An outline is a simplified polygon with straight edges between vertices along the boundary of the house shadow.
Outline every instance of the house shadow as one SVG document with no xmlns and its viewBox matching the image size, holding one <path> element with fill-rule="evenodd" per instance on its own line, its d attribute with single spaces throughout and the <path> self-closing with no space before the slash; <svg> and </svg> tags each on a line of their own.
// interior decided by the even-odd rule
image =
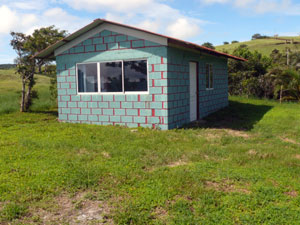
<svg viewBox="0 0 300 225">
<path fill-rule="evenodd" d="M 248 131 L 252 129 L 256 123 L 260 121 L 267 112 L 274 107 L 267 105 L 258 105 L 233 101 L 229 101 L 229 106 L 209 115 L 201 120 L 191 123 L 184 127 L 184 129 L 212 128 L 221 129 L 231 129 L 235 130 Z"/>
<path fill-rule="evenodd" d="M 39 110 L 30 111 L 33 113 L 41 114 L 54 116 L 57 117 L 58 117 L 58 111 L 56 110 L 47 110 L 43 111 Z"/>
</svg>

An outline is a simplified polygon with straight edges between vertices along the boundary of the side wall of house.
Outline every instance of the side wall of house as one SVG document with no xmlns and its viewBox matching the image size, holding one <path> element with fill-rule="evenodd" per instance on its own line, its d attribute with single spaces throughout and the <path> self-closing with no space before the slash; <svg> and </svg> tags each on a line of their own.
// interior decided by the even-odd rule
<svg viewBox="0 0 300 225">
<path fill-rule="evenodd" d="M 57 67 L 59 119 L 59 120 L 77 123 L 88 123 L 106 125 L 122 125 L 130 127 L 158 127 L 162 129 L 168 129 L 168 122 L 167 115 L 168 111 L 167 96 L 167 63 L 167 47 L 156 43 L 126 35 L 105 30 L 73 47 L 60 55 L 56 57 Z M 149 86 L 149 94 L 78 94 L 76 82 L 76 63 L 109 61 L 137 59 L 146 58 L 148 62 Z"/>
<path fill-rule="evenodd" d="M 190 108 L 189 77 L 189 61 L 197 62 L 198 66 L 199 90 L 199 117 L 202 118 L 228 105 L 228 80 L 227 59 L 205 55 L 200 55 L 196 53 L 172 47 L 168 47 L 168 95 L 169 93 L 168 102 L 168 121 L 170 129 L 179 127 L 190 122 Z M 213 82 L 214 86 L 213 90 L 206 90 L 206 63 L 212 64 L 213 70 Z"/>
</svg>

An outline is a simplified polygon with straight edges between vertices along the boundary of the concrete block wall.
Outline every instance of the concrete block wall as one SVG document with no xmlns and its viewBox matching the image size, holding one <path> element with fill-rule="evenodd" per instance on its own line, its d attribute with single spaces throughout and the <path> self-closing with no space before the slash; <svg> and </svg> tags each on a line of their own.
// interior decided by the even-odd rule
<svg viewBox="0 0 300 225">
<path fill-rule="evenodd" d="M 59 120 L 77 123 L 85 123 L 105 125 L 122 125 L 130 127 L 157 127 L 161 129 L 168 129 L 168 110 L 167 87 L 167 47 L 145 40 L 105 30 L 100 33 L 88 39 L 66 51 L 56 58 L 57 66 L 58 96 L 59 116 Z M 149 94 L 107 94 L 103 95 L 99 94 L 77 94 L 76 79 L 76 63 L 122 60 L 140 59 L 145 57 L 148 61 L 149 87 Z"/>
<path fill-rule="evenodd" d="M 169 116 L 168 117 L 169 129 L 179 127 L 190 122 L 189 75 L 189 61 L 198 62 L 199 92 L 199 117 L 202 118 L 228 105 L 228 82 L 227 59 L 225 59 L 204 54 L 200 55 L 196 53 L 172 47 L 168 47 L 168 87 L 167 89 L 169 94 L 168 103 Z M 213 65 L 213 75 L 214 90 L 206 90 L 206 64 L 209 63 Z"/>
</svg>

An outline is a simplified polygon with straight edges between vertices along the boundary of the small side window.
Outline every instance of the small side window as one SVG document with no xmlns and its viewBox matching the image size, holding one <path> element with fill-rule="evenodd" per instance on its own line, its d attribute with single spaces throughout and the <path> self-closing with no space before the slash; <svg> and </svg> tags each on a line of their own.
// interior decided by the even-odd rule
<svg viewBox="0 0 300 225">
<path fill-rule="evenodd" d="M 212 64 L 206 64 L 206 89 L 213 89 L 213 71 Z"/>
</svg>

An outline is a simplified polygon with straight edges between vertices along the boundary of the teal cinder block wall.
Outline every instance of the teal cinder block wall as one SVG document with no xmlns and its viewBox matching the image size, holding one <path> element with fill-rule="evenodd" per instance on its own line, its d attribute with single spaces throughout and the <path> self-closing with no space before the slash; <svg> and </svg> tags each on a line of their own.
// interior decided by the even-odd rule
<svg viewBox="0 0 300 225">
<path fill-rule="evenodd" d="M 199 68 L 198 72 L 199 80 L 199 110 L 201 118 L 223 107 L 227 106 L 228 102 L 227 65 L 228 60 L 206 55 L 200 55 L 196 53 L 162 45 L 135 37 L 105 30 L 78 44 L 56 57 L 57 71 L 59 120 L 75 123 L 84 123 L 106 125 L 121 125 L 131 127 L 142 127 L 157 128 L 165 130 L 180 127 L 190 121 L 189 114 L 189 61 L 197 61 Z M 76 63 L 139 59 L 147 59 L 148 64 L 149 84 L 149 93 L 145 94 L 86 94 L 82 95 L 77 93 L 76 77 Z M 214 71 L 214 82 L 215 86 L 214 90 L 206 91 L 205 86 L 205 63 L 212 63 Z"/>
</svg>

